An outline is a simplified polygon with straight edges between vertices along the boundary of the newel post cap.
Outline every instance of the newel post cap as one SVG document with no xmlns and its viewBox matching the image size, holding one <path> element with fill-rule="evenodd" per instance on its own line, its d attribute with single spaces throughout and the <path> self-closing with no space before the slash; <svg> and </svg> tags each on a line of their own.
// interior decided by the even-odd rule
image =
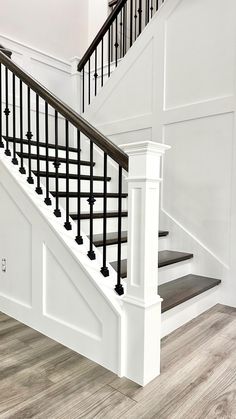
<svg viewBox="0 0 236 419">
<path fill-rule="evenodd" d="M 120 148 L 124 151 L 130 156 L 140 155 L 147 154 L 153 154 L 164 155 L 166 151 L 170 149 L 171 148 L 170 146 L 163 143 L 159 143 L 152 141 L 140 141 L 142 142 L 138 142 L 126 144 L 121 145 Z"/>
</svg>

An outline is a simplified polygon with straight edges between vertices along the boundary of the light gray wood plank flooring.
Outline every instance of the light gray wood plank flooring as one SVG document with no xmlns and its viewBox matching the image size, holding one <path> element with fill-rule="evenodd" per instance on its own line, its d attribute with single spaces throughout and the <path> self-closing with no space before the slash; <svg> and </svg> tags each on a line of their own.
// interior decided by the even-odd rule
<svg viewBox="0 0 236 419">
<path fill-rule="evenodd" d="M 124 378 L 120 379 L 109 371 L 0 312 L 0 418 L 11 418 L 22 419 L 31 418 L 54 419 L 99 418 L 195 419 L 236 419 L 236 309 L 220 305 L 217 305 L 162 340 L 162 375 L 144 388 Z"/>
</svg>

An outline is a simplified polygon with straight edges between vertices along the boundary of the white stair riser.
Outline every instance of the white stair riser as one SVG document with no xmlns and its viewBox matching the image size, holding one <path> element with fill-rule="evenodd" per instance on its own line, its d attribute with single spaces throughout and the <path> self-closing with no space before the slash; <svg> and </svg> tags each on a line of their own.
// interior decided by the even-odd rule
<svg viewBox="0 0 236 419">
<path fill-rule="evenodd" d="M 184 261 L 163 267 L 158 269 L 158 279 L 159 285 L 169 282 L 173 280 L 189 274 L 191 273 L 192 267 L 192 260 L 186 260 L 188 261 Z"/>
<path fill-rule="evenodd" d="M 103 219 L 94 219 L 93 226 L 94 231 L 94 235 L 97 234 L 102 234 L 103 232 Z M 117 218 L 108 218 L 107 221 L 107 232 L 117 232 Z M 90 221 L 88 220 L 81 220 L 81 230 L 82 230 L 84 234 L 89 235 L 89 225 Z M 127 217 L 123 217 L 122 220 L 122 229 L 123 231 L 127 231 Z"/>
</svg>

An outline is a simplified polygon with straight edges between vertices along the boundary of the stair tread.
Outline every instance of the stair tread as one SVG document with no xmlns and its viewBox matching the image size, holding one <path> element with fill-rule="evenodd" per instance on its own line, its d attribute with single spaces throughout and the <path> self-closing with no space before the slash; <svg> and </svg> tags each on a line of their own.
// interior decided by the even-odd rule
<svg viewBox="0 0 236 419">
<path fill-rule="evenodd" d="M 26 159 L 29 157 L 29 153 L 23 153 L 17 152 L 17 155 Z M 90 166 L 90 162 L 88 161 L 81 160 L 80 163 L 83 166 Z M 78 160 L 76 159 L 69 159 L 69 164 L 73 164 L 77 165 L 78 164 Z M 58 157 L 58 161 L 61 163 L 66 163 L 66 158 Z M 39 154 L 39 160 L 46 161 L 46 155 L 43 155 Z M 38 158 L 37 154 L 31 154 L 31 160 L 35 160 Z M 48 160 L 52 162 L 56 161 L 55 160 L 55 157 L 53 156 L 48 156 Z M 95 166 L 95 162 L 94 161 L 93 166 Z"/>
<path fill-rule="evenodd" d="M 187 260 L 193 258 L 193 254 L 189 253 L 175 251 L 163 250 L 164 251 L 159 251 L 158 256 L 158 268 L 159 268 Z M 125 259 L 121 261 L 121 278 L 126 278 L 127 276 L 127 259 Z M 113 262 L 111 262 L 111 266 L 116 270 L 117 270 L 117 261 Z"/>
<path fill-rule="evenodd" d="M 116 193 L 107 193 L 107 198 L 118 198 L 120 194 Z M 104 197 L 104 193 L 102 192 L 94 192 L 93 195 L 96 198 L 102 198 Z M 81 194 L 80 194 L 82 198 L 87 198 L 91 195 L 90 194 L 89 192 L 81 192 Z M 69 192 L 69 197 L 72 198 L 77 198 L 78 196 L 77 192 Z M 65 191 L 61 192 L 58 192 L 58 197 L 61 198 L 66 197 L 67 195 Z M 128 196 L 128 194 L 127 193 L 123 193 L 122 196 L 122 198 L 127 198 Z M 56 196 L 56 192 L 54 191 L 50 191 L 50 192 L 54 197 Z"/>
<path fill-rule="evenodd" d="M 29 144 L 29 140 L 22 140 L 19 138 L 8 137 L 8 142 L 23 143 L 24 145 L 28 145 Z M 30 141 L 30 145 L 35 146 L 39 145 L 40 147 L 46 147 L 46 143 L 40 141 L 39 144 L 36 141 L 32 140 Z M 66 151 L 66 146 L 60 145 L 58 145 L 58 150 Z M 77 154 L 77 148 L 71 147 L 69 147 L 69 152 L 76 152 Z M 49 143 L 48 146 L 51 149 L 55 149 L 55 144 Z M 6 136 L 4 136 L 3 137 L 6 141 Z"/>
<path fill-rule="evenodd" d="M 183 303 L 220 284 L 221 280 L 216 279 L 197 275 L 190 274 L 185 276 L 158 286 L 158 294 L 163 298 L 162 309 L 163 313 Z"/>
<path fill-rule="evenodd" d="M 107 237 L 106 244 L 109 245 L 113 245 L 118 243 L 118 233 L 116 232 L 109 232 L 111 233 L 107 233 Z M 103 234 L 97 234 L 93 236 L 93 242 L 96 247 L 104 246 L 103 245 Z M 122 243 L 128 242 L 127 241 L 127 231 L 123 231 L 121 234 L 121 239 Z M 159 237 L 164 237 L 168 235 L 169 233 L 166 231 L 161 231 L 163 230 L 159 231 Z"/>
<path fill-rule="evenodd" d="M 41 177 L 45 177 L 47 176 L 47 172 L 45 171 L 39 171 L 34 170 L 33 172 L 36 176 L 38 175 Z M 93 178 L 94 181 L 104 181 L 104 177 L 102 176 L 98 176 L 94 175 Z M 66 179 L 67 176 L 66 173 L 58 173 L 58 178 L 62 179 Z M 89 180 L 90 182 L 90 175 L 81 175 L 80 178 L 82 180 Z M 56 176 L 56 173 L 54 172 L 48 172 L 48 177 L 53 178 L 57 177 Z M 78 175 L 76 174 L 69 174 L 69 178 L 72 179 L 78 179 Z M 106 177 L 107 181 L 111 181 L 111 177 Z"/>
<path fill-rule="evenodd" d="M 93 214 L 93 219 L 100 219 L 104 218 L 104 212 L 95 211 Z M 108 212 L 107 213 L 107 218 L 117 218 L 118 216 L 118 212 L 116 211 L 110 211 Z M 90 219 L 90 213 L 81 213 L 81 217 L 80 215 L 81 220 L 85 220 Z M 76 213 L 71 213 L 70 216 L 73 220 L 77 220 L 78 218 L 78 214 Z M 123 211 L 122 213 L 122 217 L 126 217 L 128 216 L 128 212 L 127 211 Z"/>
</svg>

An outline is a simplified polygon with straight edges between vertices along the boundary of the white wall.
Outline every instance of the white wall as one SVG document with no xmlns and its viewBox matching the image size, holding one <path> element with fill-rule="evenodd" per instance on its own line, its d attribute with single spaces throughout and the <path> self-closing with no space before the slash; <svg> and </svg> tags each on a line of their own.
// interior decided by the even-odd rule
<svg viewBox="0 0 236 419">
<path fill-rule="evenodd" d="M 234 254 L 236 245 L 235 224 L 233 208 L 236 204 L 236 159 L 234 143 L 236 139 L 235 129 L 236 95 L 235 75 L 236 71 L 236 4 L 234 0 L 229 0 L 223 4 L 221 0 L 167 0 L 127 54 L 85 114 L 88 119 L 118 144 L 141 140 L 163 141 L 172 146 L 165 158 L 163 174 L 164 182 L 162 205 L 162 228 L 166 226 L 172 233 L 171 237 L 172 247 L 177 250 L 194 251 L 194 273 L 217 276 L 223 279 L 222 296 L 224 302 L 236 305 L 236 264 Z"/>
<path fill-rule="evenodd" d="M 75 56 L 81 57 L 96 34 L 106 19 L 108 11 L 108 5 L 107 0 L 42 0 L 38 1 L 26 0 L 8 0 L 7 2 L 0 0 L 0 23 L 1 33 L 17 41 L 21 42 L 48 53 L 56 57 L 64 59 L 69 59 Z"/>
<path fill-rule="evenodd" d="M 38 49 L 64 59 L 68 59 L 76 55 L 81 55 L 87 46 L 87 29 L 88 11 L 86 1 L 82 0 L 42 0 L 38 1 L 26 0 L 10 0 L 6 2 L 0 0 L 0 7 L 1 11 L 0 20 L 1 33 L 6 35 L 16 40 L 32 46 Z"/>
</svg>

